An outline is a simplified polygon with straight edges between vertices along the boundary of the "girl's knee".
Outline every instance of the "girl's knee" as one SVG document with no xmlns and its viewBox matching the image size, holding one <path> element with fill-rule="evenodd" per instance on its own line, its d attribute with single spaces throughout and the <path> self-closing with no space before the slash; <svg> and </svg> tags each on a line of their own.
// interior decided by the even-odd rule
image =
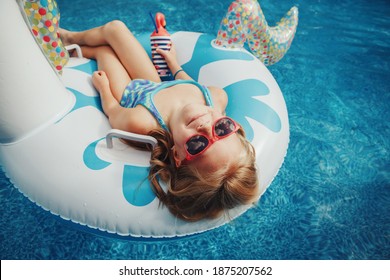
<svg viewBox="0 0 390 280">
<path fill-rule="evenodd" d="M 116 33 L 120 33 L 124 31 L 125 30 L 129 31 L 129 30 L 125 23 L 119 20 L 114 20 L 109 22 L 104 25 L 104 30 L 108 36 Z"/>
</svg>

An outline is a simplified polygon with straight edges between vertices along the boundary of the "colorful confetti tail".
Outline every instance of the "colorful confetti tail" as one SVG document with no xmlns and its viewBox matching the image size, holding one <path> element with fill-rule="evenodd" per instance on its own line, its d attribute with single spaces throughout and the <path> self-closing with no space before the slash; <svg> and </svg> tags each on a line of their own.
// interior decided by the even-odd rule
<svg viewBox="0 0 390 280">
<path fill-rule="evenodd" d="M 24 11 L 26 21 L 30 28 L 35 40 L 41 49 L 43 53 L 54 70 L 61 76 L 63 68 L 69 60 L 69 52 L 66 50 L 58 33 L 60 17 L 59 9 L 55 0 L 21 0 L 20 4 Z"/>
<path fill-rule="evenodd" d="M 273 27 L 269 27 L 258 2 L 254 0 L 235 0 L 230 6 L 226 15 L 221 22 L 217 37 L 215 41 L 215 45 L 227 48 L 242 48 L 245 42 L 248 44 L 250 51 L 266 65 L 271 65 L 279 61 L 285 54 L 288 50 L 295 35 L 298 23 L 298 8 L 292 7 L 284 17 Z"/>
</svg>

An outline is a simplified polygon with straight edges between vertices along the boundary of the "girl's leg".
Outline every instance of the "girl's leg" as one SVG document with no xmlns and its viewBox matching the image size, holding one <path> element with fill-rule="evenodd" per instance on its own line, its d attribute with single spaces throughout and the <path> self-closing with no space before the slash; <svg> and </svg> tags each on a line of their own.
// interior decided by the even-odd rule
<svg viewBox="0 0 390 280">
<path fill-rule="evenodd" d="M 108 46 L 91 47 L 84 46 L 82 49 L 83 55 L 88 58 L 96 59 L 98 65 L 98 69 L 103 71 L 106 73 L 109 83 L 111 92 L 115 99 L 120 103 L 125 87 L 130 83 L 131 79 L 126 70 L 123 66 L 118 58 L 112 48 Z"/>
<path fill-rule="evenodd" d="M 146 52 L 138 41 L 122 21 L 112 21 L 100 27 L 80 32 L 72 32 L 68 33 L 63 30 L 65 44 L 72 43 L 94 47 L 95 46 L 109 45 L 114 51 L 122 64 L 129 74 L 132 79 L 146 79 L 157 82 L 160 82 L 161 80 L 152 62 Z"/>
</svg>

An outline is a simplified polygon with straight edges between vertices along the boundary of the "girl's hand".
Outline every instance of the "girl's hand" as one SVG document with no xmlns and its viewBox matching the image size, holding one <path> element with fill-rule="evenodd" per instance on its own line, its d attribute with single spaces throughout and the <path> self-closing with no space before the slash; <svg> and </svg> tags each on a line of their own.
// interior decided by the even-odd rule
<svg viewBox="0 0 390 280">
<path fill-rule="evenodd" d="M 109 81 L 107 76 L 105 72 L 103 71 L 95 71 L 92 76 L 92 80 L 93 84 L 100 94 L 101 93 L 105 91 L 105 90 L 110 88 L 109 85 Z"/>
<path fill-rule="evenodd" d="M 177 66 L 178 66 L 176 54 L 176 50 L 174 44 L 172 44 L 171 47 L 172 48 L 168 51 L 160 49 L 157 49 L 156 52 L 162 56 L 163 56 L 168 65 L 168 67 L 172 70 L 170 71 L 174 71 Z"/>
<path fill-rule="evenodd" d="M 182 70 L 177 60 L 175 47 L 172 43 L 170 51 L 167 51 L 159 49 L 155 50 L 162 56 L 163 56 L 172 74 L 173 75 L 179 71 L 178 75 L 174 78 L 176 79 L 176 78 L 184 80 L 192 80 L 192 78 L 186 73 Z"/>
</svg>

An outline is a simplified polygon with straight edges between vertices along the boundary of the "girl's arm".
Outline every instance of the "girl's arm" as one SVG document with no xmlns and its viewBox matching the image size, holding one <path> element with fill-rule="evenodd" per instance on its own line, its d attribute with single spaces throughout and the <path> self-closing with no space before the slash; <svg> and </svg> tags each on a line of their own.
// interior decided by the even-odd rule
<svg viewBox="0 0 390 280">
<path fill-rule="evenodd" d="M 156 128 L 156 124 L 154 118 L 148 118 L 148 113 L 146 111 L 139 108 L 126 108 L 122 107 L 119 103 L 114 97 L 111 91 L 108 78 L 104 71 L 95 71 L 92 77 L 92 80 L 95 87 L 100 94 L 103 110 L 107 117 L 112 128 L 118 129 L 130 132 L 141 134 L 148 134 L 151 130 Z"/>
<path fill-rule="evenodd" d="M 95 71 L 92 76 L 92 81 L 94 86 L 99 93 L 101 98 L 102 107 L 105 114 L 109 117 L 112 111 L 116 109 L 118 105 L 119 105 L 117 100 L 114 97 L 112 93 L 110 88 L 110 84 L 107 76 L 105 72 L 103 71 Z"/>
<path fill-rule="evenodd" d="M 177 61 L 176 52 L 176 50 L 173 44 L 172 45 L 170 51 L 166 51 L 161 49 L 156 50 L 159 54 L 163 56 L 173 76 L 174 75 L 175 75 L 175 79 L 192 80 L 194 80 L 182 69 Z"/>
</svg>

